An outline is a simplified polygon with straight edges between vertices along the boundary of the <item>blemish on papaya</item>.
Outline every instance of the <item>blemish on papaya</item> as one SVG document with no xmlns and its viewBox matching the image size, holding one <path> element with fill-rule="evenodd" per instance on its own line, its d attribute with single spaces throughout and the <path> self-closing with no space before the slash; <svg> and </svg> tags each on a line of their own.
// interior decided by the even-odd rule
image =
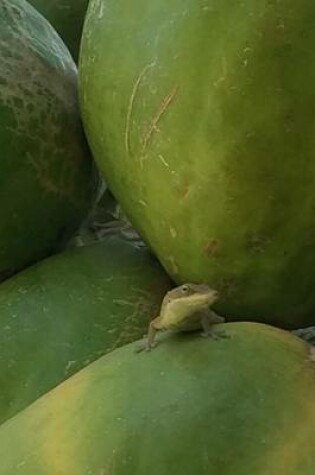
<svg viewBox="0 0 315 475">
<path fill-rule="evenodd" d="M 238 291 L 238 282 L 236 278 L 232 277 L 227 277 L 222 279 L 218 286 L 218 289 L 221 294 L 225 297 L 229 297 L 235 295 Z"/>
<path fill-rule="evenodd" d="M 268 237 L 253 233 L 249 235 L 247 239 L 246 246 L 251 254 L 259 254 L 263 253 L 271 241 Z"/>
<path fill-rule="evenodd" d="M 220 248 L 220 243 L 217 239 L 213 238 L 210 238 L 206 243 L 204 248 L 204 252 L 207 257 L 212 257 L 218 253 Z"/>
<path fill-rule="evenodd" d="M 186 198 L 188 195 L 191 189 L 191 186 L 187 184 L 185 184 L 180 190 L 180 194 L 182 198 Z"/>
</svg>

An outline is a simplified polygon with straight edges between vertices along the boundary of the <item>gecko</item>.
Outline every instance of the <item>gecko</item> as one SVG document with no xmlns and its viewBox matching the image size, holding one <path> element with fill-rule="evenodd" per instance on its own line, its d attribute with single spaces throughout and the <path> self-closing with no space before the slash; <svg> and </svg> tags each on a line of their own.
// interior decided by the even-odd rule
<svg viewBox="0 0 315 475">
<path fill-rule="evenodd" d="M 191 331 L 201 329 L 203 330 L 202 335 L 217 339 L 228 336 L 224 333 L 218 333 L 213 330 L 213 325 L 225 322 L 225 318 L 216 314 L 210 307 L 219 299 L 219 292 L 204 284 L 196 284 L 188 283 L 179 286 L 167 292 L 162 302 L 159 315 L 150 322 L 146 341 L 144 345 L 138 348 L 137 352 L 144 350 L 148 351 L 156 346 L 155 338 L 157 331 L 163 330 L 186 331 Z"/>
</svg>

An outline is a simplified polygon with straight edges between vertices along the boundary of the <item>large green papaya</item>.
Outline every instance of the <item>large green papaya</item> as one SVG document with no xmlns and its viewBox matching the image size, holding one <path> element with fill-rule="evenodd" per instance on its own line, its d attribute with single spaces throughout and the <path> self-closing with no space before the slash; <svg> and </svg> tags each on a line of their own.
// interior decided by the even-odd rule
<svg viewBox="0 0 315 475">
<path fill-rule="evenodd" d="M 281 330 L 254 323 L 232 323 L 224 326 L 231 338 L 213 342 L 196 335 L 183 335 L 163 341 L 151 353 L 135 354 L 136 343 L 118 349 L 85 368 L 0 427 L 0 447 L 1 475 L 149 475 L 314 475 L 315 471 L 315 364 L 308 346 L 300 340 Z"/>
<path fill-rule="evenodd" d="M 69 250 L 40 262 L 15 276 L 0 285 L 0 423 L 24 408 L 40 396 L 97 358 L 119 346 L 140 338 L 146 333 L 149 321 L 157 314 L 163 296 L 170 287 L 170 280 L 157 262 L 147 250 L 138 248 L 120 239 L 108 239 L 90 246 Z"/>
<path fill-rule="evenodd" d="M 75 61 L 77 61 L 79 52 L 82 30 L 84 19 L 89 0 L 29 0 L 30 3 L 52 24 L 66 44 L 72 54 Z"/>
<path fill-rule="evenodd" d="M 84 218 L 91 204 L 96 182 L 96 175 L 84 136 L 80 118 L 77 94 L 77 71 L 70 54 L 57 34 L 45 19 L 24 0 L 1 0 L 0 6 L 0 193 L 1 218 L 0 223 L 0 279 L 52 252 L 70 237 Z"/>
<path fill-rule="evenodd" d="M 83 34 L 80 71 L 80 91 L 83 116 L 88 138 L 96 159 L 113 192 L 134 225 L 153 249 L 165 268 L 178 283 L 185 281 L 206 282 L 222 292 L 220 311 L 234 318 L 239 316 L 267 321 L 286 326 L 314 323 L 315 294 L 315 147 L 313 139 L 315 100 L 315 28 L 315 4 L 313 0 L 247 0 L 240 2 L 225 0 L 139 0 L 136 7 L 127 0 L 91 0 Z"/>
</svg>

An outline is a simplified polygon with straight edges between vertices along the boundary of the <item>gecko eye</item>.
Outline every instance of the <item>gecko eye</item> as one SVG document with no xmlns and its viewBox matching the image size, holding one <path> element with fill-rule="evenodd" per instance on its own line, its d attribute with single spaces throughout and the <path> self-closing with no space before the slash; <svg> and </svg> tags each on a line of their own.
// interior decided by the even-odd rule
<svg viewBox="0 0 315 475">
<path fill-rule="evenodd" d="M 188 285 L 184 285 L 186 284 L 182 285 L 182 291 L 183 293 L 187 293 L 189 289 Z"/>
</svg>

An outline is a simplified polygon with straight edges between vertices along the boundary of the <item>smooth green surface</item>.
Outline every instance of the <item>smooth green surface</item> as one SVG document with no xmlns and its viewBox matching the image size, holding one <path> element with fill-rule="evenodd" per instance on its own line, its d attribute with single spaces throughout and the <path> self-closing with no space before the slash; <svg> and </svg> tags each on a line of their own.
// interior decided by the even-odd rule
<svg viewBox="0 0 315 475">
<path fill-rule="evenodd" d="M 78 57 L 82 31 L 83 23 L 89 0 L 28 0 L 54 27 L 68 47 L 75 61 L 77 61 Z"/>
<path fill-rule="evenodd" d="M 1 0 L 0 5 L 0 207 L 1 211 L 0 228 L 0 280 L 30 263 L 51 253 L 72 235 L 85 216 L 91 204 L 95 186 L 95 172 L 81 126 L 77 96 L 77 74 L 76 67 L 68 51 L 48 22 L 23 0 Z"/>
<path fill-rule="evenodd" d="M 315 147 L 314 143 L 315 77 L 315 4 L 313 0 L 174 0 L 138 1 L 136 9 L 130 0 L 91 0 L 84 29 L 80 70 L 80 93 L 84 123 L 93 153 L 111 189 L 134 225 L 154 250 L 164 267 L 177 282 L 204 282 L 221 291 L 223 298 L 217 310 L 234 318 L 260 319 L 285 326 L 300 326 L 314 323 L 315 295 Z"/>
<path fill-rule="evenodd" d="M 232 338 L 215 341 L 195 335 L 182 335 L 164 340 L 152 353 L 135 354 L 137 343 L 123 347 L 98 360 L 0 427 L 0 445 L 1 475 L 101 475 L 313 475 L 315 471 L 315 374 L 314 363 L 310 359 L 309 348 L 300 340 L 280 330 L 254 323 L 233 323 L 223 326 Z"/>
<path fill-rule="evenodd" d="M 156 260 L 144 249 L 139 249 L 119 239 L 108 239 L 102 242 L 86 247 L 70 250 L 45 260 L 10 279 L 0 285 L 0 423 L 12 416 L 59 383 L 102 355 L 121 345 L 140 338 L 147 332 L 148 322 L 156 316 L 164 294 L 170 287 L 169 279 Z"/>
</svg>

